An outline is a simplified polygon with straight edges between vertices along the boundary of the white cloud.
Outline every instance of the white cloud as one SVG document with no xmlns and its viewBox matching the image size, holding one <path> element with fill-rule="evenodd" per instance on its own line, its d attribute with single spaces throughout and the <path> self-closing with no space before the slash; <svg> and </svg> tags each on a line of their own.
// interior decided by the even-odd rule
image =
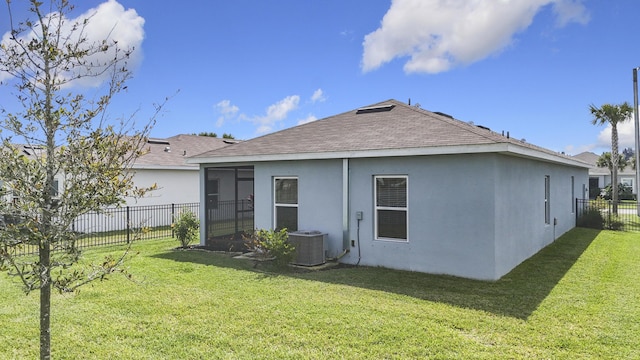
<svg viewBox="0 0 640 360">
<path fill-rule="evenodd" d="M 73 19 L 65 19 L 61 31 L 63 39 L 71 34 L 71 30 L 75 23 L 81 24 L 85 19 L 89 19 L 82 35 L 87 39 L 87 46 L 100 43 L 107 38 L 109 43 L 116 40 L 118 48 L 124 50 L 131 48 L 135 49 L 127 61 L 127 68 L 131 70 L 136 68 L 142 61 L 141 45 L 144 38 L 144 18 L 140 17 L 134 9 L 125 10 L 123 6 L 115 0 L 109 0 Z M 98 76 L 85 77 L 79 80 L 74 80 L 73 85 L 94 87 L 99 86 L 109 78 L 109 72 Z M 115 54 L 115 50 L 112 46 L 108 51 L 89 56 L 86 60 L 95 64 L 107 63 L 113 59 Z M 77 74 L 87 73 L 85 69 L 80 69 L 61 74 L 62 78 L 70 78 Z M 11 44 L 9 40 L 10 35 L 8 32 L 3 35 L 2 42 L 6 47 Z M 27 42 L 34 37 L 34 33 L 28 33 L 18 39 Z M 77 41 L 80 32 L 76 31 L 70 39 L 72 43 Z M 59 16 L 58 12 L 46 15 L 46 19 Z M 4 78 L 8 78 L 6 72 Z M 0 74 L 0 80 L 2 80 L 2 74 Z"/>
<path fill-rule="evenodd" d="M 254 117 L 252 121 L 258 125 L 257 133 L 262 134 L 272 131 L 275 124 L 280 121 L 286 118 L 289 113 L 297 108 L 301 97 L 297 95 L 287 96 L 287 97 L 268 107 L 265 116 Z"/>
<path fill-rule="evenodd" d="M 582 0 L 522 0 L 518 1 L 500 0 L 483 1 L 445 0 L 393 0 L 390 8 L 384 16 L 378 29 L 364 37 L 363 46 L 362 68 L 364 72 L 374 70 L 398 57 L 410 57 L 404 66 L 405 73 L 417 72 L 436 73 L 446 71 L 457 65 L 473 63 L 501 50 L 509 44 L 515 34 L 527 28 L 531 23 L 536 13 L 546 5 L 553 4 L 553 10 L 559 26 L 573 21 L 583 23 L 589 20 L 588 13 L 582 4 Z"/>
<path fill-rule="evenodd" d="M 557 0 L 553 6 L 553 10 L 557 17 L 556 23 L 560 28 L 571 22 L 576 22 L 582 24 L 587 24 L 590 20 L 590 14 L 586 10 L 581 1 L 582 0 Z"/>
<path fill-rule="evenodd" d="M 225 121 L 234 117 L 239 110 L 237 106 L 231 104 L 231 100 L 223 100 L 214 105 L 214 109 L 221 114 L 217 119 L 215 126 L 219 128 L 223 125 Z"/>
<path fill-rule="evenodd" d="M 324 102 L 326 99 L 326 97 L 324 95 L 323 90 L 319 88 L 315 91 L 314 92 L 311 98 L 312 103 L 320 102 Z"/>
<path fill-rule="evenodd" d="M 589 152 L 597 148 L 597 144 L 592 144 L 588 145 L 577 145 L 579 146 L 569 145 L 565 146 L 564 151 L 566 154 L 571 155 L 575 155 L 579 154 L 583 152 Z"/>
<path fill-rule="evenodd" d="M 634 121 L 631 119 L 624 122 L 618 124 L 617 128 L 618 132 L 618 137 L 619 151 L 627 147 L 635 148 L 635 130 Z M 609 152 L 611 148 L 611 125 L 608 125 L 599 133 L 598 138 L 597 146 L 606 148 Z"/>
<path fill-rule="evenodd" d="M 300 125 L 312 122 L 318 120 L 316 119 L 318 118 L 311 114 L 310 113 L 307 117 L 298 121 L 297 125 Z"/>
</svg>

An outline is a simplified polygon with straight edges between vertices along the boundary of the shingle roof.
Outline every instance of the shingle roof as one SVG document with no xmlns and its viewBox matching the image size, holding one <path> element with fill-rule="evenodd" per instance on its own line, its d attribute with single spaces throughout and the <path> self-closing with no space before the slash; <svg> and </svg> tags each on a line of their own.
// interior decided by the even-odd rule
<svg viewBox="0 0 640 360">
<path fill-rule="evenodd" d="M 295 154 L 300 159 L 317 154 L 334 154 L 345 157 L 349 154 L 373 152 L 394 152 L 398 154 L 409 149 L 420 149 L 439 148 L 446 152 L 446 147 L 457 147 L 457 154 L 462 147 L 504 144 L 511 147 L 516 146 L 524 151 L 533 151 L 580 166 L 581 162 L 567 156 L 520 141 L 486 129 L 450 117 L 443 114 L 431 112 L 392 99 L 378 103 L 253 139 L 223 148 L 207 152 L 190 158 L 187 162 L 198 163 L 237 160 L 251 161 L 261 157 L 272 159 L 277 156 L 290 157 Z"/>
<path fill-rule="evenodd" d="M 185 163 L 185 159 L 190 156 L 201 154 L 201 153 L 225 147 L 238 141 L 225 139 L 202 136 L 180 134 L 164 139 L 156 139 L 150 138 L 145 147 L 149 152 L 137 159 L 133 167 L 138 168 L 185 166 L 193 167 L 195 165 Z"/>
</svg>

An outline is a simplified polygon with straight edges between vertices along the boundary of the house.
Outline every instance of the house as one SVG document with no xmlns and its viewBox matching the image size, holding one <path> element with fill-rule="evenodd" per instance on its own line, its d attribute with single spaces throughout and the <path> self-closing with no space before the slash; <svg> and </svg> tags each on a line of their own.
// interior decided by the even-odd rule
<svg viewBox="0 0 640 360">
<path fill-rule="evenodd" d="M 131 168 L 135 173 L 133 179 L 135 185 L 139 187 L 149 187 L 157 183 L 157 189 L 146 194 L 145 197 L 136 199 L 132 198 L 127 199 L 127 205 L 133 206 L 162 205 L 177 203 L 199 202 L 199 185 L 198 166 L 194 164 L 189 164 L 184 161 L 188 157 L 224 147 L 237 142 L 238 140 L 181 134 L 164 139 L 149 138 L 145 147 L 147 153 L 137 159 Z"/>
<path fill-rule="evenodd" d="M 447 114 L 430 112 L 392 99 L 191 157 L 186 162 L 200 165 L 201 243 L 206 245 L 216 241 L 215 226 L 222 221 L 216 217 L 217 200 L 224 199 L 240 201 L 252 197 L 251 209 L 255 228 L 286 228 L 291 231 L 316 230 L 326 234 L 325 255 L 345 263 L 375 266 L 495 281 L 575 226 L 575 199 L 585 197 L 589 166 L 573 158 L 520 141 L 482 127 L 457 120 Z"/>
<path fill-rule="evenodd" d="M 600 195 L 600 190 L 611 184 L 611 171 L 606 167 L 598 167 L 597 162 L 600 156 L 592 152 L 583 152 L 574 156 L 574 158 L 578 159 L 587 163 L 590 165 L 589 172 L 589 180 L 590 198 L 594 198 Z M 618 171 L 618 175 L 619 183 L 621 183 L 631 187 L 634 194 L 637 194 L 637 185 L 635 182 L 636 173 L 631 164 L 622 171 Z"/>
<path fill-rule="evenodd" d="M 167 211 L 166 207 L 175 204 L 195 203 L 199 201 L 199 166 L 192 164 L 186 164 L 185 159 L 189 156 L 234 144 L 237 140 L 182 134 L 163 139 L 151 138 L 144 144 L 145 154 L 136 160 L 132 167 L 134 174 L 132 179 L 135 186 L 142 188 L 157 185 L 156 189 L 149 192 L 142 198 L 125 198 L 125 206 L 156 206 L 155 216 L 144 215 L 152 212 L 151 208 L 141 208 L 129 216 L 123 212 L 115 216 L 104 215 L 98 218 L 92 215 L 83 215 L 77 218 L 73 228 L 80 232 L 95 232 L 119 230 L 122 225 L 129 222 L 133 224 L 143 224 L 147 226 L 169 226 L 173 219 L 164 215 Z M 44 148 L 36 146 L 17 145 L 24 155 L 30 157 L 36 157 L 43 156 Z M 0 196 L 0 200 L 11 201 L 19 195 L 9 190 L 0 179 Z M 55 178 L 52 193 L 57 197 L 64 182 L 64 174 L 58 174 Z"/>
<path fill-rule="evenodd" d="M 142 198 L 126 198 L 126 205 L 132 206 L 163 205 L 175 203 L 199 202 L 199 185 L 198 166 L 184 162 L 187 157 L 223 147 L 239 142 L 236 140 L 181 134 L 164 139 L 149 138 L 144 146 L 146 153 L 135 161 L 131 168 L 134 172 L 133 183 L 138 187 L 149 187 L 157 183 L 157 189 L 148 193 Z M 35 146 L 18 145 L 19 150 L 26 156 L 31 157 L 43 156 L 44 148 Z M 63 182 L 64 175 L 60 174 L 55 177 L 55 189 L 51 190 L 57 195 Z M 6 201 L 18 195 L 7 192 L 4 195 Z"/>
</svg>

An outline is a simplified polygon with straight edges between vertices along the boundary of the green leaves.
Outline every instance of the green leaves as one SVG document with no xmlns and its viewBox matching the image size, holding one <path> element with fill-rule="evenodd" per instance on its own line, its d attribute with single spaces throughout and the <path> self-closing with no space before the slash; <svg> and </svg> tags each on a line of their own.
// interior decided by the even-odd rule
<svg viewBox="0 0 640 360">
<path fill-rule="evenodd" d="M 179 215 L 176 221 L 172 225 L 173 230 L 176 237 L 183 247 L 187 247 L 191 242 L 199 236 L 199 220 L 194 213 L 188 210 L 183 210 Z"/>
</svg>

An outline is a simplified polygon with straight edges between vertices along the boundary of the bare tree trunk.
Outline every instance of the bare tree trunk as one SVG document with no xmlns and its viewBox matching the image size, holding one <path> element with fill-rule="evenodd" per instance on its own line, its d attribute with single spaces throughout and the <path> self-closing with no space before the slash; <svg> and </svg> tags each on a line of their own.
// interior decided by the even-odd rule
<svg viewBox="0 0 640 360">
<path fill-rule="evenodd" d="M 49 360 L 51 357 L 51 332 L 50 325 L 51 321 L 50 317 L 51 303 L 50 260 L 50 245 L 48 240 L 44 240 L 39 250 L 40 265 L 41 269 L 40 279 L 41 283 L 40 292 L 40 360 Z"/>
</svg>

